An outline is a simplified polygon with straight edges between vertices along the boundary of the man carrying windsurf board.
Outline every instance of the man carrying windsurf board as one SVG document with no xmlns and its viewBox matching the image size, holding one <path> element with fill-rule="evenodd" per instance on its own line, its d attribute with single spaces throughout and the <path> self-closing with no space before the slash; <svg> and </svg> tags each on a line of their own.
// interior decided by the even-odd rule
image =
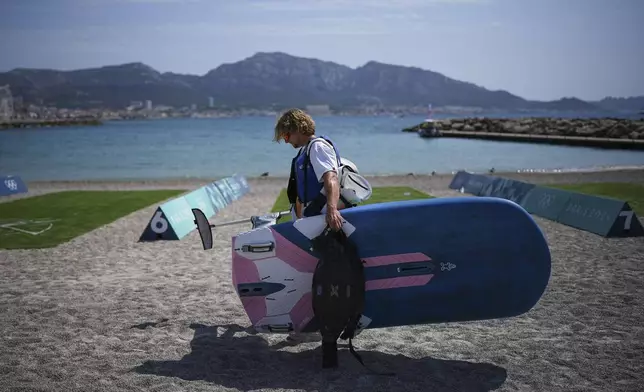
<svg viewBox="0 0 644 392">
<path fill-rule="evenodd" d="M 274 141 L 278 142 L 282 140 L 296 148 L 300 149 L 291 164 L 291 173 L 288 186 L 288 194 L 292 209 L 292 214 L 294 219 L 322 214 L 326 214 L 326 221 L 330 228 L 337 231 L 342 227 L 342 218 L 339 211 L 353 206 L 370 197 L 371 193 L 371 188 L 368 182 L 359 174 L 356 166 L 351 161 L 341 158 L 336 145 L 328 137 L 315 135 L 316 128 L 314 120 L 301 109 L 294 108 L 286 111 L 279 117 L 274 130 Z"/>
</svg>

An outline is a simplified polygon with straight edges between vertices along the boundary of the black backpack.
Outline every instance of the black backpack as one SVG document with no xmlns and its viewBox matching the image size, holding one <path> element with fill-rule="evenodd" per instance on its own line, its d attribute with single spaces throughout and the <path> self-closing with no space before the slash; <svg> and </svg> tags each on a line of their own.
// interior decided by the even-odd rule
<svg viewBox="0 0 644 392">
<path fill-rule="evenodd" d="M 360 258 L 355 244 L 348 238 L 343 230 L 335 231 L 327 227 L 321 234 L 312 240 L 313 251 L 321 255 L 312 278 L 312 306 L 322 337 L 322 368 L 338 367 L 337 350 L 337 339 L 349 340 L 349 347 L 351 352 L 362 365 L 366 367 L 362 359 L 353 348 L 352 341 L 363 311 L 365 302 L 365 288 L 364 263 Z"/>
</svg>

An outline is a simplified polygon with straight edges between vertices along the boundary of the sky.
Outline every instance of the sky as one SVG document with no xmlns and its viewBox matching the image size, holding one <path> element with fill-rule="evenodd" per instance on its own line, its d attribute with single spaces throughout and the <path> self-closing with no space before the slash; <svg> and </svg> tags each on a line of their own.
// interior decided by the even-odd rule
<svg viewBox="0 0 644 392">
<path fill-rule="evenodd" d="M 423 68 L 494 90 L 502 89 L 527 99 L 550 100 L 568 97 L 595 100 L 608 96 L 644 96 L 644 0 L 275 0 L 0 0 L 0 72 L 20 67 L 68 70 L 141 61 L 159 71 L 202 75 L 221 64 L 239 61 L 258 52 L 277 52 L 334 62 L 356 68 L 370 61 Z"/>
</svg>

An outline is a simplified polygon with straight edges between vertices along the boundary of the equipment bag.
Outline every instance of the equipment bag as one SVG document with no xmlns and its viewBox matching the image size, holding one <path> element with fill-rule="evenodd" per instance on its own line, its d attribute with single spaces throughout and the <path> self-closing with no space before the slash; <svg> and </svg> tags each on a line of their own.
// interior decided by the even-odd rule
<svg viewBox="0 0 644 392">
<path fill-rule="evenodd" d="M 337 350 L 337 339 L 349 340 L 350 351 L 361 364 L 366 367 L 362 359 L 354 349 L 352 343 L 365 303 L 365 286 L 364 265 L 358 254 L 356 246 L 346 235 L 343 230 L 335 231 L 327 227 L 321 234 L 312 240 L 313 251 L 318 253 L 320 257 L 312 278 L 312 303 L 314 315 L 317 321 L 322 339 L 322 368 L 338 367 Z"/>
<path fill-rule="evenodd" d="M 339 160 L 338 167 L 338 179 L 340 187 L 340 200 L 348 207 L 354 207 L 370 198 L 372 194 L 372 189 L 370 184 L 364 177 L 359 174 L 359 171 L 355 163 L 346 158 L 337 156 Z M 306 155 L 304 164 L 305 168 L 310 164 L 310 150 L 314 142 L 322 141 L 327 143 L 333 148 L 335 148 L 330 140 L 323 136 L 312 140 L 305 148 Z M 322 191 L 323 196 L 326 196 L 324 189 Z"/>
</svg>

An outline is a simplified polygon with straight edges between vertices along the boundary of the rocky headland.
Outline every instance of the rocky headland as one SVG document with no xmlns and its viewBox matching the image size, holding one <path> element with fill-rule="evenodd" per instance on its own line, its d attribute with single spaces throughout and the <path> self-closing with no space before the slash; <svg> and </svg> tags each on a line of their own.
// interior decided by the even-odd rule
<svg viewBox="0 0 644 392">
<path fill-rule="evenodd" d="M 476 132 L 489 133 L 531 135 L 583 137 L 644 140 L 644 119 L 635 120 L 616 118 L 595 118 L 591 119 L 567 118 L 461 118 L 453 119 L 436 120 L 432 122 L 424 122 L 402 130 L 404 132 L 417 132 L 422 129 L 429 129 L 433 126 L 439 131 L 451 131 L 472 133 Z"/>
</svg>

